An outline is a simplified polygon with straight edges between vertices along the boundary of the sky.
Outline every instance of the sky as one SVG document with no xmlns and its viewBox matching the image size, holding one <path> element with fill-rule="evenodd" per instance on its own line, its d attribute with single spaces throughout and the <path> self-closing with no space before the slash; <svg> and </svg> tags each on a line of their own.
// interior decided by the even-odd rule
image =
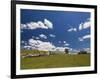
<svg viewBox="0 0 100 79">
<path fill-rule="evenodd" d="M 89 49 L 90 47 L 90 30 L 91 24 L 90 19 L 91 17 L 89 12 L 84 12 L 66 11 L 60 11 L 42 10 L 25 9 L 21 9 L 21 23 L 20 27 L 21 31 L 21 48 L 27 49 L 31 49 L 48 50 L 53 50 L 57 49 L 62 50 L 66 48 L 67 48 L 74 51 Z"/>
</svg>

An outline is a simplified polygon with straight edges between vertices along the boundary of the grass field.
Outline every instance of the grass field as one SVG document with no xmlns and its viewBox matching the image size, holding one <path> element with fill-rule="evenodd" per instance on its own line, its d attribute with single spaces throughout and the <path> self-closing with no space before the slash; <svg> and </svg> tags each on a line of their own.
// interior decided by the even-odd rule
<svg viewBox="0 0 100 79">
<path fill-rule="evenodd" d="M 21 69 L 32 69 L 47 68 L 53 68 L 68 67 L 79 67 L 86 66 L 90 66 L 90 54 L 81 54 L 75 55 L 63 54 L 59 54 L 57 55 L 44 56 L 38 57 L 33 57 L 21 58 Z"/>
</svg>

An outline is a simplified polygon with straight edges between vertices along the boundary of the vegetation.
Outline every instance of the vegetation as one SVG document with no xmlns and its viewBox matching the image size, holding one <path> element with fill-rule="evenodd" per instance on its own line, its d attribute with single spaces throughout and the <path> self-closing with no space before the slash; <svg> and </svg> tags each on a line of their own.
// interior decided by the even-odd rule
<svg viewBox="0 0 100 79">
<path fill-rule="evenodd" d="M 77 54 L 87 54 L 87 51 L 81 51 Z"/>
<path fill-rule="evenodd" d="M 58 54 L 54 55 L 45 56 L 35 57 L 30 57 L 22 58 L 21 56 L 21 69 L 32 69 L 47 68 L 53 68 L 68 67 L 79 67 L 86 66 L 90 66 L 90 54 L 79 54 L 75 55 L 65 54 Z M 43 52 L 44 53 L 48 53 L 45 51 L 46 52 L 42 51 L 34 50 L 35 51 L 31 50 L 22 50 L 21 54 L 35 53 L 39 53 Z"/>
<path fill-rule="evenodd" d="M 65 53 L 68 54 L 69 52 L 69 50 L 67 49 L 65 49 Z"/>
</svg>

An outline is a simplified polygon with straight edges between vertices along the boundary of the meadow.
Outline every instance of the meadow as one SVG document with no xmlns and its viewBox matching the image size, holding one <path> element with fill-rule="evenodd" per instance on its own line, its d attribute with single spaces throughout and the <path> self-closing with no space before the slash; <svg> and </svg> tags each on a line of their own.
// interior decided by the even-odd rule
<svg viewBox="0 0 100 79">
<path fill-rule="evenodd" d="M 22 69 L 32 69 L 47 68 L 56 68 L 71 67 L 79 67 L 90 66 L 90 54 L 79 54 L 75 55 L 65 54 L 58 54 L 54 55 L 45 56 L 35 57 L 30 57 L 22 58 L 21 56 L 21 63 L 20 61 L 21 65 L 20 64 L 21 68 Z M 24 54 L 29 53 L 33 53 L 35 52 L 33 52 L 29 50 L 30 51 L 27 51 L 23 50 L 25 51 L 20 52 Z M 37 51 L 35 51 L 36 54 Z"/>
</svg>

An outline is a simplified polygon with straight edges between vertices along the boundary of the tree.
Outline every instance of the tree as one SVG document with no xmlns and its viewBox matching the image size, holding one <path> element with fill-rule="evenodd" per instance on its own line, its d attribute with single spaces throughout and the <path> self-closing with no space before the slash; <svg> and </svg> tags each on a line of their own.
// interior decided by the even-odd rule
<svg viewBox="0 0 100 79">
<path fill-rule="evenodd" d="M 77 54 L 87 54 L 87 51 L 81 51 Z"/>
<path fill-rule="evenodd" d="M 65 49 L 65 53 L 68 54 L 69 53 L 69 49 Z"/>
</svg>

